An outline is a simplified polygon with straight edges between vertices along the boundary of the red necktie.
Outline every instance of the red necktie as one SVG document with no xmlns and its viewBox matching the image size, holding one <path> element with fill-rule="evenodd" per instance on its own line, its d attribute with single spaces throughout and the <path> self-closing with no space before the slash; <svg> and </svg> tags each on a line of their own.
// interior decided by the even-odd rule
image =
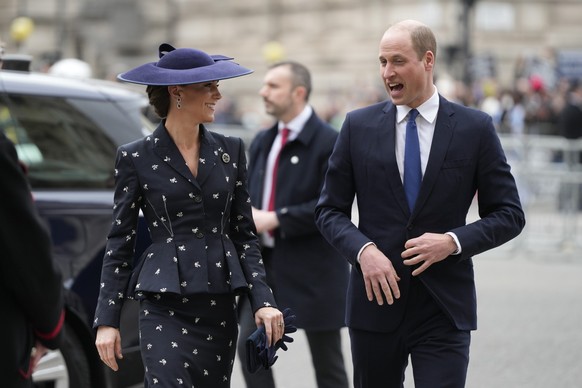
<svg viewBox="0 0 582 388">
<path fill-rule="evenodd" d="M 282 150 L 286 143 L 287 142 L 290 130 L 287 128 L 283 128 L 281 131 L 281 145 L 276 159 L 273 167 L 271 185 L 271 189 L 269 201 L 268 206 L 268 211 L 273 211 L 275 208 L 275 194 L 277 177 L 279 161 Z"/>
</svg>

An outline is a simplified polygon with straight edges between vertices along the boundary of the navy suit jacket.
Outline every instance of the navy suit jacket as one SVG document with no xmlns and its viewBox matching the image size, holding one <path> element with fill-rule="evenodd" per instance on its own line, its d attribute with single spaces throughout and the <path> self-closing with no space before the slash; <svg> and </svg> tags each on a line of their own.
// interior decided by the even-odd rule
<svg viewBox="0 0 582 388">
<path fill-rule="evenodd" d="M 264 268 L 254 225 L 246 182 L 246 157 L 242 140 L 211 132 L 201 125 L 201 140 L 198 173 L 195 178 L 186 165 L 180 152 L 167 131 L 163 120 L 153 134 L 119 148 L 116 163 L 116 182 L 112 228 L 108 237 L 101 278 L 102 283 L 95 316 L 94 327 L 104 325 L 118 327 L 121 307 L 125 297 L 140 297 L 145 293 L 171 293 L 177 295 L 192 295 L 200 293 L 234 293 L 249 291 L 253 311 L 265 306 L 275 306 L 274 296 L 266 283 Z M 135 266 L 132 262 L 137 223 L 140 209 L 144 215 L 152 241 Z"/>
<path fill-rule="evenodd" d="M 406 241 L 428 232 L 437 233 L 454 232 L 458 237 L 463 252 L 433 265 L 419 277 L 457 329 L 476 330 L 476 300 L 472 256 L 503 244 L 519 234 L 524 226 L 525 220 L 515 183 L 490 117 L 482 112 L 449 102 L 441 96 L 433 140 L 426 169 L 415 208 L 410 213 L 395 157 L 395 135 L 396 107 L 390 102 L 383 102 L 351 112 L 347 115 L 329 163 L 324 186 L 316 211 L 317 224 L 323 234 L 358 270 L 352 271 L 349 286 L 347 320 L 349 326 L 365 330 L 387 332 L 396 328 L 403 318 L 412 268 L 403 265 L 401 256 Z M 362 275 L 356 262 L 358 252 L 367 242 L 373 242 L 391 261 L 400 278 L 401 298 L 391 305 L 368 301 Z M 467 212 L 477 194 L 480 220 L 466 225 Z M 354 225 L 350 218 L 354 197 L 356 197 L 359 216 L 358 226 Z"/>
<path fill-rule="evenodd" d="M 346 293 L 348 281 L 349 265 L 345 260 L 322 236 L 315 224 L 314 215 L 315 207 L 322 187 L 328 160 L 338 135 L 337 131 L 323 121 L 314 112 L 296 139 L 287 143 L 281 152 L 279 163 L 275 207 L 280 224 L 274 235 L 275 243 L 271 258 L 272 262 L 267 264 L 268 278 L 272 283 L 277 301 L 281 307 L 291 307 L 297 316 L 295 324 L 301 328 L 315 330 L 328 330 L 337 329 L 344 326 Z M 261 208 L 267 158 L 278 131 L 277 124 L 269 129 L 258 133 L 253 141 L 249 150 L 249 191 L 252 203 L 256 208 Z"/>
</svg>

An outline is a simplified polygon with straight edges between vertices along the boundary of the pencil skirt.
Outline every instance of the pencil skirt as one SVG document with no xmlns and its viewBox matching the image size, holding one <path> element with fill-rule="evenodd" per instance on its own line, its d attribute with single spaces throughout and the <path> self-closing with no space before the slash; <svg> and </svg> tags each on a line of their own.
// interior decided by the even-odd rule
<svg viewBox="0 0 582 388">
<path fill-rule="evenodd" d="M 154 294 L 140 301 L 139 325 L 141 354 L 145 368 L 144 387 L 229 388 L 235 356 L 238 331 L 235 296 L 231 294 L 197 294 L 186 297 L 174 295 Z"/>
</svg>

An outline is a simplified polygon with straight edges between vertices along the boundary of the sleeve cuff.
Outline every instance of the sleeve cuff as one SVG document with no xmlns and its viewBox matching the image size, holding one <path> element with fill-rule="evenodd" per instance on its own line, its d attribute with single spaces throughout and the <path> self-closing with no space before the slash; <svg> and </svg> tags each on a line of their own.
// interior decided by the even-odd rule
<svg viewBox="0 0 582 388">
<path fill-rule="evenodd" d="M 462 248 L 458 239 L 458 238 L 455 233 L 451 232 L 444 233 L 452 237 L 455 243 L 457 248 L 455 252 L 452 253 L 452 255 L 458 255 L 462 252 Z"/>
<path fill-rule="evenodd" d="M 359 265 L 360 263 L 360 258 L 363 251 L 367 246 L 372 245 L 376 245 L 372 242 L 367 242 L 369 243 L 364 244 L 360 250 L 359 251 L 357 255 L 357 256 L 356 260 Z"/>
</svg>

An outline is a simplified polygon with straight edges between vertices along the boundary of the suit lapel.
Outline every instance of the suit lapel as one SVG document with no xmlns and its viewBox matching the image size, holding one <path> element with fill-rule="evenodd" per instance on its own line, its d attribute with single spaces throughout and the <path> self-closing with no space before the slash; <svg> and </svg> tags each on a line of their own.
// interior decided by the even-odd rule
<svg viewBox="0 0 582 388">
<path fill-rule="evenodd" d="M 435 130 L 426 169 L 423 178 L 418 198 L 413 214 L 417 213 L 427 199 L 437 179 L 446 155 L 453 134 L 454 122 L 451 118 L 452 114 L 449 102 L 440 96 L 440 104 L 435 125 Z"/>
<path fill-rule="evenodd" d="M 386 181 L 390 186 L 399 205 L 405 214 L 409 214 L 409 209 L 398 167 L 395 151 L 396 131 L 396 107 L 392 104 L 388 102 L 383 110 L 384 114 L 379 125 L 380 130 L 376 139 L 371 139 L 377 144 L 382 146 L 379 147 L 380 153 L 379 158 L 384 160 L 383 166 L 387 176 Z"/>
</svg>

